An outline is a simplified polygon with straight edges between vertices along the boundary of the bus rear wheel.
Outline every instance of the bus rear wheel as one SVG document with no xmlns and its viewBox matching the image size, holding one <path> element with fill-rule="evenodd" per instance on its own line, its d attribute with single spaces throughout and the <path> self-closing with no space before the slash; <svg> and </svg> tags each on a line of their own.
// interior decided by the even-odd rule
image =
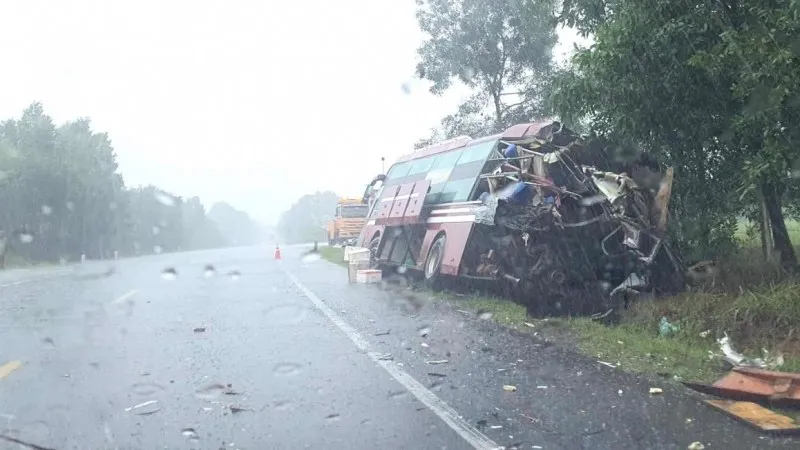
<svg viewBox="0 0 800 450">
<path fill-rule="evenodd" d="M 433 288 L 437 288 L 441 287 L 441 277 L 440 270 L 444 256 L 444 252 L 446 241 L 446 237 L 441 234 L 433 243 L 430 248 L 425 262 L 424 271 L 424 280 L 426 285 Z"/>
</svg>

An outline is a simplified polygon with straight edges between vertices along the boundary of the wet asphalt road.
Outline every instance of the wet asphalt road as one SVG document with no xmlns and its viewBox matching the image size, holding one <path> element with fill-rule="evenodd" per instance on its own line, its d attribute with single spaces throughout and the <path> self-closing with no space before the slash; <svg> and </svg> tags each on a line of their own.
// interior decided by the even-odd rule
<svg viewBox="0 0 800 450">
<path fill-rule="evenodd" d="M 593 360 L 458 311 L 456 304 L 430 300 L 427 295 L 381 290 L 374 286 L 347 285 L 345 270 L 329 263 L 301 258 L 302 247 L 283 248 L 284 260 L 273 261 L 271 248 L 249 247 L 144 257 L 61 268 L 0 272 L 0 429 L 3 435 L 50 449 L 311 449 L 462 449 L 491 447 L 561 449 L 683 449 L 698 440 L 709 449 L 797 448 L 798 441 L 767 438 L 702 405 L 680 387 L 664 386 L 664 396 L 651 397 L 647 392 L 653 384 L 606 367 Z M 0 440 L 0 449 L 26 448 Z M 503 384 L 517 386 L 517 392 L 503 392 Z M 176 275 L 162 276 L 164 268 L 175 268 Z M 214 273 L 203 271 L 206 264 L 214 265 Z"/>
</svg>

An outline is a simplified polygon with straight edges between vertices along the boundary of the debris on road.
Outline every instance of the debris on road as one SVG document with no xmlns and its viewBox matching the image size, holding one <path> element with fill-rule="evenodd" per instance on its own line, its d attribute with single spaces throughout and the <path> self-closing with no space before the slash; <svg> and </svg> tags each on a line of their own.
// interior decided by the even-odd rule
<svg viewBox="0 0 800 450">
<path fill-rule="evenodd" d="M 611 363 L 598 360 L 597 362 L 600 364 L 607 366 L 611 368 L 615 368 L 618 366 Z"/>
<path fill-rule="evenodd" d="M 697 441 L 693 442 L 687 447 L 687 450 L 703 450 L 706 448 L 705 447 L 701 442 Z"/>
<path fill-rule="evenodd" d="M 548 389 L 548 386 L 544 385 L 540 385 L 535 388 L 539 389 Z"/>
<path fill-rule="evenodd" d="M 195 333 L 201 333 L 206 331 L 206 328 L 204 327 L 197 327 L 193 329 L 194 334 Z"/>
<path fill-rule="evenodd" d="M 649 394 L 652 395 L 658 395 L 663 393 L 663 390 L 660 388 L 655 387 L 651 387 L 649 390 Z"/>
<path fill-rule="evenodd" d="M 800 433 L 800 423 L 789 417 L 771 411 L 755 403 L 742 401 L 722 400 L 706 400 L 705 403 L 760 431 L 764 432 L 786 434 L 796 434 Z"/>
<path fill-rule="evenodd" d="M 426 361 L 427 364 L 435 365 L 440 364 L 445 364 L 450 362 L 447 360 L 433 360 L 431 361 Z"/>
<path fill-rule="evenodd" d="M 503 385 L 503 390 L 507 392 L 515 392 L 517 389 L 517 387 L 513 385 Z"/>
<path fill-rule="evenodd" d="M 732 371 L 711 385 L 696 383 L 684 382 L 683 384 L 699 392 L 734 400 L 757 401 L 767 401 L 796 406 L 800 406 L 800 373 L 794 373 L 770 371 L 752 367 L 734 367 Z"/>
<path fill-rule="evenodd" d="M 391 331 L 391 329 L 386 330 L 388 331 L 376 333 L 375 332 L 374 336 L 382 336 L 389 335 Z"/>
<path fill-rule="evenodd" d="M 527 322 L 523 322 L 524 325 L 531 328 L 534 328 L 535 326 L 534 324 Z"/>
</svg>

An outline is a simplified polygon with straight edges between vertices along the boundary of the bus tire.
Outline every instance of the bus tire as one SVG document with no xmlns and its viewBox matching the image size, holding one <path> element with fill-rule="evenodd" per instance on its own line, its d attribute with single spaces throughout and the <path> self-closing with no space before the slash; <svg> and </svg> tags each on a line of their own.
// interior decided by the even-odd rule
<svg viewBox="0 0 800 450">
<path fill-rule="evenodd" d="M 381 238 L 380 235 L 377 235 L 372 238 L 367 247 L 370 251 L 370 269 L 377 269 L 379 265 L 377 261 L 377 253 Z"/>
<path fill-rule="evenodd" d="M 432 288 L 441 288 L 441 275 L 440 271 L 443 260 L 446 241 L 446 237 L 442 234 L 435 239 L 428 252 L 423 270 L 424 280 L 425 284 Z"/>
</svg>

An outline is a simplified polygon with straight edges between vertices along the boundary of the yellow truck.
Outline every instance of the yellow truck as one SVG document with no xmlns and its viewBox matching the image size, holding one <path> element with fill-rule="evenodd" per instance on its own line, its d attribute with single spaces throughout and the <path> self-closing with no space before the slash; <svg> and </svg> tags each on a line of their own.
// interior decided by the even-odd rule
<svg viewBox="0 0 800 450">
<path fill-rule="evenodd" d="M 344 245 L 353 243 L 358 237 L 363 226 L 368 212 L 368 206 L 362 203 L 362 199 L 350 198 L 340 198 L 337 204 L 334 219 L 329 223 L 327 228 L 329 245 Z"/>
</svg>

